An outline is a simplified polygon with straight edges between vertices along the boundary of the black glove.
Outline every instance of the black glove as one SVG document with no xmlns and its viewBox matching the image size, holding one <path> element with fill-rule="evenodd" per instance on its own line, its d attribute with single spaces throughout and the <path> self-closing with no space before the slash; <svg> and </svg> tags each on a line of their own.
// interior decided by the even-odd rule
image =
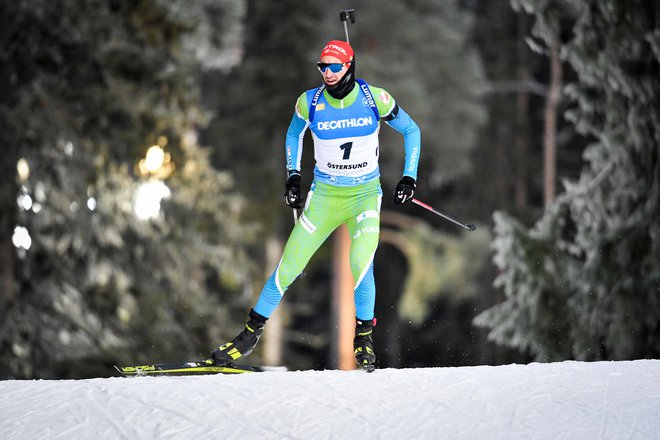
<svg viewBox="0 0 660 440">
<path fill-rule="evenodd" d="M 302 195 L 301 185 L 300 184 L 301 178 L 299 174 L 293 174 L 288 177 L 285 187 L 286 187 L 284 197 L 286 204 L 292 208 L 301 208 L 303 200 Z"/>
<path fill-rule="evenodd" d="M 394 204 L 397 205 L 408 203 L 412 200 L 416 186 L 416 183 L 414 179 L 408 176 L 404 176 L 399 182 L 396 187 L 394 194 Z"/>
</svg>

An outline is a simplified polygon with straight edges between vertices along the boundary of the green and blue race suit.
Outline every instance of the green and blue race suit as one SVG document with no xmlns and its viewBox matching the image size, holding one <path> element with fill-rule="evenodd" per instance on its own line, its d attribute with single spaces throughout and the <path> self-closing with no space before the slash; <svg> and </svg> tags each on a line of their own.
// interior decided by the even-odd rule
<svg viewBox="0 0 660 440">
<path fill-rule="evenodd" d="M 419 128 L 388 92 L 359 80 L 353 90 L 341 100 L 333 98 L 323 87 L 306 91 L 297 100 L 293 117 L 286 135 L 286 164 L 289 175 L 300 170 L 304 134 L 309 127 L 313 137 L 315 162 L 314 177 L 303 211 L 288 240 L 280 262 L 265 284 L 255 308 L 256 313 L 269 317 L 280 302 L 286 290 L 302 271 L 314 253 L 338 226 L 346 223 L 351 239 L 350 264 L 355 283 L 354 294 L 357 319 L 370 320 L 374 317 L 375 287 L 373 271 L 373 259 L 378 243 L 382 192 L 379 180 L 379 145 L 378 136 L 381 119 L 404 136 L 405 163 L 403 175 L 416 179 L 421 147 Z"/>
</svg>

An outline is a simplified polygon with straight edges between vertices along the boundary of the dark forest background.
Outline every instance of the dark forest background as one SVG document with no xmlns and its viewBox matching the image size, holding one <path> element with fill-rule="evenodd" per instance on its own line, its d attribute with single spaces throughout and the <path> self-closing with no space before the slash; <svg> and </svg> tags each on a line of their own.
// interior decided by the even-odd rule
<svg viewBox="0 0 660 440">
<path fill-rule="evenodd" d="M 402 137 L 384 125 L 381 131 L 381 180 L 384 192 L 381 244 L 375 258 L 378 325 L 374 334 L 380 367 L 453 366 L 538 361 L 656 358 L 660 352 L 660 4 L 651 0 L 527 0 L 497 1 L 455 0 L 263 2 L 244 0 L 34 0 L 27 2 L 0 1 L 0 307 L 0 378 L 76 378 L 112 375 L 112 365 L 201 358 L 239 331 L 293 225 L 291 210 L 283 203 L 285 134 L 297 95 L 321 83 L 315 64 L 324 42 L 345 37 L 338 10 L 355 7 L 357 23 L 348 25 L 359 77 L 388 90 L 422 129 L 422 149 L 417 194 L 421 200 L 479 228 L 468 233 L 416 206 L 394 207 L 390 195 L 402 172 Z M 337 367 L 333 294 L 333 238 L 311 260 L 305 277 L 293 284 L 251 362 L 281 363 L 292 369 Z M 312 183 L 313 147 L 306 138 L 302 184 Z M 161 152 L 159 166 L 149 168 L 147 150 Z"/>
</svg>

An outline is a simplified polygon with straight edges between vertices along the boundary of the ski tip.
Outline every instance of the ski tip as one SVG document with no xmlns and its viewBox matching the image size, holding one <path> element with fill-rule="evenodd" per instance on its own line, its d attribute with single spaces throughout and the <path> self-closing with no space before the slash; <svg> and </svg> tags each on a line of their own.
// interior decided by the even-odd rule
<svg viewBox="0 0 660 440">
<path fill-rule="evenodd" d="M 126 376 L 127 375 L 136 375 L 140 372 L 134 368 L 123 366 L 114 365 L 114 368 L 121 374 Z"/>
<path fill-rule="evenodd" d="M 133 371 L 129 371 L 127 367 L 122 366 L 114 365 L 114 367 L 120 374 L 125 375 L 134 374 L 137 372 Z"/>
<path fill-rule="evenodd" d="M 143 375 L 150 374 L 157 372 L 157 365 L 124 366 L 120 366 L 114 365 L 116 370 L 123 375 L 128 376 L 139 376 Z"/>
</svg>

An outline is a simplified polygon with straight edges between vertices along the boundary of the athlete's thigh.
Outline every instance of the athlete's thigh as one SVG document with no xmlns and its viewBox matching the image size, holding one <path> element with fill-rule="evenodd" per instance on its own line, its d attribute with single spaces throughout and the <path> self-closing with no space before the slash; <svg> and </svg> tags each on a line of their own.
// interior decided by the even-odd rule
<svg viewBox="0 0 660 440">
<path fill-rule="evenodd" d="M 380 205 L 381 197 L 380 190 L 360 197 L 353 205 L 351 209 L 351 215 L 346 223 L 348 227 L 351 240 L 351 246 L 350 257 L 351 269 L 356 282 L 362 274 L 372 262 L 374 254 L 378 245 L 380 225 Z"/>
<path fill-rule="evenodd" d="M 306 206 L 291 234 L 285 247 L 280 268 L 280 278 L 283 285 L 289 285 L 302 271 L 313 255 L 338 225 L 336 211 L 332 198 L 326 195 L 312 190 L 308 194 Z"/>
</svg>

